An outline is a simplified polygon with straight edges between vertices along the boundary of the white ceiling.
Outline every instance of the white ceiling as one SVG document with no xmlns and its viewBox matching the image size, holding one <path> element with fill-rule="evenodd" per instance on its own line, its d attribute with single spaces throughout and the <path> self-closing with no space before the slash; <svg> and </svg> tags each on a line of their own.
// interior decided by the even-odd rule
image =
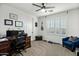
<svg viewBox="0 0 79 59">
<path fill-rule="evenodd" d="M 47 3 L 44 5 L 48 6 L 52 7 L 50 6 L 55 6 L 55 8 L 50 9 L 54 11 L 52 12 L 45 12 L 47 13 L 40 11 L 38 12 L 34 11 L 41 8 L 31 5 L 33 4 L 31 3 L 7 3 L 10 5 L 17 8 L 29 13 L 36 16 L 40 16 L 47 15 L 59 12 L 67 10 L 72 9 L 79 7 L 79 3 Z M 40 5 L 40 3 L 36 3 L 39 5 Z"/>
</svg>

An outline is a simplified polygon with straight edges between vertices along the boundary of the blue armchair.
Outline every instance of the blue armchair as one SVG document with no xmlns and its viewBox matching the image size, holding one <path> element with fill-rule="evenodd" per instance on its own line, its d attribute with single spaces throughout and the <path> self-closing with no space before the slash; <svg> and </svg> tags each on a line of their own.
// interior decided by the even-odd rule
<svg viewBox="0 0 79 59">
<path fill-rule="evenodd" d="M 77 38 L 73 41 L 71 41 L 70 42 L 69 37 L 65 37 L 67 38 L 63 38 L 62 42 L 63 46 L 64 48 L 64 46 L 68 48 L 72 51 L 75 51 L 75 48 L 78 47 L 79 47 L 79 38 Z"/>
</svg>

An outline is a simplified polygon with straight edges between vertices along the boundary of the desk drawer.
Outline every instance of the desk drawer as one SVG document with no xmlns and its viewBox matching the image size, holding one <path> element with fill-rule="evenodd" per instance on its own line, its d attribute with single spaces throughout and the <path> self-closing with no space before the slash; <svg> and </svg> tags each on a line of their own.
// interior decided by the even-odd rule
<svg viewBox="0 0 79 59">
<path fill-rule="evenodd" d="M 1 42 L 0 45 L 0 53 L 7 53 L 8 52 L 10 47 L 9 42 Z"/>
<path fill-rule="evenodd" d="M 5 49 L 1 49 L 0 52 L 1 53 L 8 53 L 9 51 L 9 49 L 7 48 L 3 48 Z"/>
</svg>

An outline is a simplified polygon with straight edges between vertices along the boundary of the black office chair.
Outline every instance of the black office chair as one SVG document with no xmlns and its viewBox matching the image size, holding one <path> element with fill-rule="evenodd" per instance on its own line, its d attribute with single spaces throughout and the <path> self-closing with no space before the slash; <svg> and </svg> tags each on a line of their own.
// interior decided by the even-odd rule
<svg viewBox="0 0 79 59">
<path fill-rule="evenodd" d="M 23 53 L 22 55 L 21 50 L 24 50 L 25 46 L 24 36 L 20 36 L 22 37 L 17 37 L 17 39 L 13 41 L 12 46 L 12 50 L 17 54 L 21 54 L 23 57 Z"/>
</svg>

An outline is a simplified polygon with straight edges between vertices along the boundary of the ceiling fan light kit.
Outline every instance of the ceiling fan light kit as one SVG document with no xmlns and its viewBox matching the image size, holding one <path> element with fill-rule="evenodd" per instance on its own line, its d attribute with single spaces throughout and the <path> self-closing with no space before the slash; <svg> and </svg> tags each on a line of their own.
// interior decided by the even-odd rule
<svg viewBox="0 0 79 59">
<path fill-rule="evenodd" d="M 52 10 L 48 10 L 42 9 L 41 12 L 49 13 L 54 11 Z"/>
<path fill-rule="evenodd" d="M 45 9 L 40 10 L 43 12 L 45 12 Z"/>
</svg>

